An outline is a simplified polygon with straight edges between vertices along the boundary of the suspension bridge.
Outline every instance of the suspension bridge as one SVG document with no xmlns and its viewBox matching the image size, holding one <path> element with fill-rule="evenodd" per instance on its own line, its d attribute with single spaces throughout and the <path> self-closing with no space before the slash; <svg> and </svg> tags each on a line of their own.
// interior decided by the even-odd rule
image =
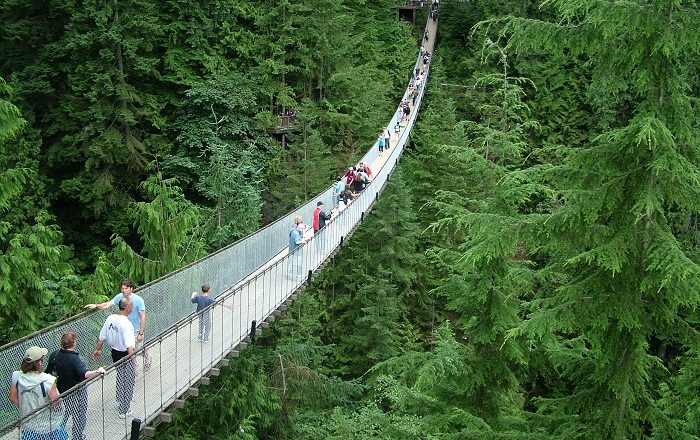
<svg viewBox="0 0 700 440">
<path fill-rule="evenodd" d="M 172 409 L 182 407 L 185 398 L 198 395 L 198 385 L 204 385 L 245 348 L 250 338 L 269 325 L 311 280 L 313 274 L 335 255 L 374 204 L 398 163 L 415 122 L 426 89 L 424 85 L 417 94 L 408 119 L 398 132 L 392 133 L 391 148 L 380 155 L 376 144 L 360 159 L 373 169 L 373 180 L 363 192 L 307 243 L 288 254 L 289 231 L 296 215 L 309 220 L 318 200 L 332 207 L 332 188 L 328 189 L 292 212 L 233 244 L 141 288 L 136 292 L 145 299 L 147 322 L 144 346 L 131 357 L 109 366 L 106 374 L 83 382 L 60 396 L 61 405 L 48 405 L 20 418 L 17 407 L 10 402 L 7 392 L 0 392 L 0 440 L 21 440 L 23 431 L 39 425 L 48 426 L 53 430 L 64 424 L 65 407 L 80 393 L 87 394 L 87 422 L 84 434 L 88 440 L 114 440 L 153 436 L 157 423 L 169 420 Z M 78 334 L 78 351 L 89 354 L 109 311 L 89 311 L 58 323 L 0 348 L 0 375 L 8 378 L 19 366 L 27 348 L 35 345 L 54 350 L 58 348 L 61 335 L 70 329 Z M 137 369 L 131 415 L 123 419 L 118 416 L 115 395 L 117 370 L 122 362 L 135 362 Z M 210 295 L 217 300 L 209 307 L 212 319 L 212 334 L 209 341 L 198 341 L 200 313 L 193 313 L 189 295 L 206 282 L 213 286 Z M 438 23 L 429 18 L 425 28 L 427 39 L 423 39 L 425 50 L 432 54 Z M 414 69 L 422 69 L 426 84 L 430 66 L 419 53 Z M 393 128 L 402 118 L 396 112 L 387 126 Z M 146 351 L 152 360 L 150 368 L 143 369 Z M 89 369 L 102 365 L 84 357 Z M 69 418 L 65 428 L 71 434 L 73 419 Z M 411 101 L 407 87 L 402 100 Z"/>
</svg>

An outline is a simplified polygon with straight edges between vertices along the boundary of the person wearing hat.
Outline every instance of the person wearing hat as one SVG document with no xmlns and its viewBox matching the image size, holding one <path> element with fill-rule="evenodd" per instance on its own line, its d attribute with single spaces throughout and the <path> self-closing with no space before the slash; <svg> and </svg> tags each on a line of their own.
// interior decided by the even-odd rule
<svg viewBox="0 0 700 440">
<path fill-rule="evenodd" d="M 32 346 L 26 350 L 20 369 L 12 373 L 11 384 L 9 393 L 10 401 L 19 407 L 21 418 L 44 406 L 50 402 L 54 402 L 54 406 L 46 411 L 40 412 L 30 417 L 22 423 L 21 429 L 22 435 L 22 440 L 48 439 L 53 440 L 68 440 L 68 434 L 63 425 L 63 414 L 55 414 L 54 410 L 60 409 L 57 386 L 55 377 L 43 372 L 45 359 L 48 352 L 46 348 Z"/>
</svg>

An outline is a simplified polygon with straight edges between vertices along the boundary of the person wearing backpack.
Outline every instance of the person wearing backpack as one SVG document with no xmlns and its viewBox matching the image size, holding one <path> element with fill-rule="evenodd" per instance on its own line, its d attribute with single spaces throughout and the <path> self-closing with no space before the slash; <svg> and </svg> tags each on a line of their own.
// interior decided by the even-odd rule
<svg viewBox="0 0 700 440">
<path fill-rule="evenodd" d="M 21 426 L 21 440 L 68 440 L 68 434 L 63 424 L 63 414 L 58 412 L 62 406 L 58 398 L 58 391 L 55 377 L 47 373 L 43 372 L 45 359 L 48 352 L 46 348 L 32 346 L 26 350 L 20 369 L 12 373 L 9 395 L 10 401 L 19 407 L 20 417 L 23 417 L 52 402 L 51 406 L 48 410 L 37 413 L 25 420 Z"/>
<path fill-rule="evenodd" d="M 103 375 L 107 372 L 102 366 L 94 370 L 88 370 L 85 364 L 80 358 L 79 354 L 76 350 L 77 344 L 77 334 L 71 330 L 61 335 L 61 348 L 50 355 L 46 371 L 57 376 L 57 388 L 62 395 L 79 383 L 99 375 Z M 72 434 L 71 440 L 87 440 L 84 432 L 87 420 L 88 392 L 84 386 L 63 397 L 66 411 L 63 424 L 65 425 L 69 415 L 73 417 Z"/>
</svg>

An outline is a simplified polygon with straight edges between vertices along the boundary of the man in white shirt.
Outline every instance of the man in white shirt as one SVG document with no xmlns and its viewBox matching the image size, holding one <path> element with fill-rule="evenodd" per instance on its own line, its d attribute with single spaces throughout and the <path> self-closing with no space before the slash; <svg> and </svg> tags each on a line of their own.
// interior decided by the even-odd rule
<svg viewBox="0 0 700 440">
<path fill-rule="evenodd" d="M 132 311 L 128 317 L 134 327 L 136 334 L 136 344 L 135 349 L 139 349 L 143 343 L 146 323 L 146 318 L 145 303 L 142 297 L 133 292 L 135 285 L 130 279 L 123 279 L 120 283 L 120 293 L 113 297 L 113 299 L 99 304 L 87 304 L 84 308 L 104 310 L 118 305 L 121 298 L 126 297 L 130 299 L 133 303 Z M 144 370 L 148 372 L 152 361 L 145 348 L 143 352 L 144 364 Z"/>
<path fill-rule="evenodd" d="M 108 317 L 103 326 L 99 335 L 96 349 L 92 356 L 93 361 L 100 357 L 103 344 L 106 340 L 111 349 L 112 361 L 116 362 L 133 353 L 135 346 L 135 336 L 134 328 L 128 317 L 134 307 L 133 302 L 130 298 L 122 297 L 118 304 L 119 312 Z M 135 374 L 134 361 L 131 359 L 121 363 L 117 368 L 116 385 L 116 399 L 118 403 L 119 417 L 123 419 L 132 413 L 130 407 L 135 381 Z"/>
</svg>

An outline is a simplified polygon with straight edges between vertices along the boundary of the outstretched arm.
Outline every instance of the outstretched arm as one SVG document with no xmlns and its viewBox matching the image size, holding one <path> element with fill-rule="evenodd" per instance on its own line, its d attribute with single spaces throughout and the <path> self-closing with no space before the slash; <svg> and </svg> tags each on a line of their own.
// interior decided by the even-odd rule
<svg viewBox="0 0 700 440">
<path fill-rule="evenodd" d="M 95 309 L 104 310 L 109 308 L 115 305 L 112 301 L 107 301 L 102 303 L 96 304 L 88 304 L 84 306 L 84 308 L 89 309 Z"/>
</svg>

